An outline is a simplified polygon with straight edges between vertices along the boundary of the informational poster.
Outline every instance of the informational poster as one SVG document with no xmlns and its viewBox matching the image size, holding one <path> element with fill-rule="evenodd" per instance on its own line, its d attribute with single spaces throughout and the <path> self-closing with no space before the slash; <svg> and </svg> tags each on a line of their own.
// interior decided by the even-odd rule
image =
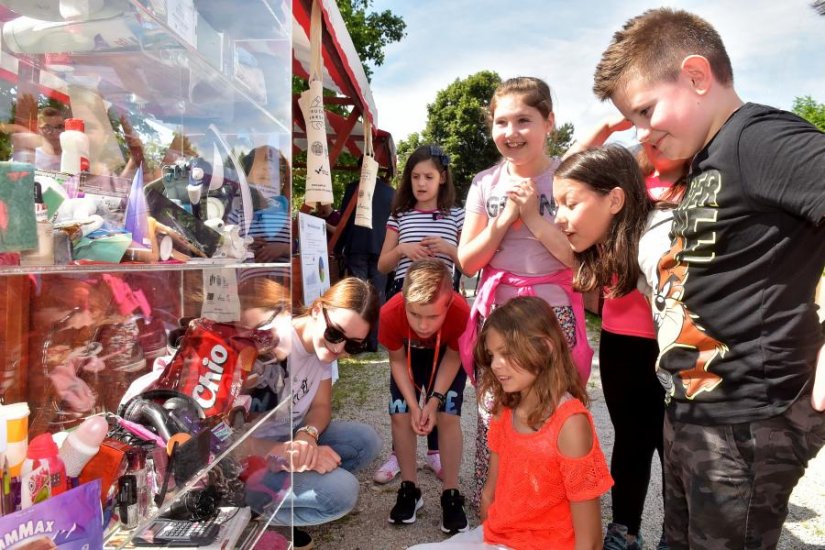
<svg viewBox="0 0 825 550">
<path fill-rule="evenodd" d="M 311 215 L 298 212 L 301 267 L 303 295 L 303 302 L 308 306 L 330 288 L 330 272 L 328 262 L 327 235 L 325 220 Z M 337 361 L 332 364 L 332 379 L 334 384 L 338 377 Z"/>
<path fill-rule="evenodd" d="M 328 262 L 328 257 L 326 223 L 323 219 L 304 213 L 298 213 L 299 222 L 300 250 L 303 296 L 303 304 L 310 304 L 330 287 L 330 272 Z"/>
</svg>

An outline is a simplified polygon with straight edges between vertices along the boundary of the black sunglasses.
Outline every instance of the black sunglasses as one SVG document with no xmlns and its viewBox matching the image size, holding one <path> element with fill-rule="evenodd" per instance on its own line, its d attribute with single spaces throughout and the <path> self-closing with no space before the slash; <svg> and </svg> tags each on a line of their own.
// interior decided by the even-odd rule
<svg viewBox="0 0 825 550">
<path fill-rule="evenodd" d="M 324 335 L 324 339 L 331 344 L 338 344 L 345 341 L 344 349 L 348 354 L 353 355 L 363 352 L 365 350 L 367 343 L 365 340 L 359 340 L 347 338 L 344 332 L 338 328 L 333 326 L 329 318 L 325 307 L 321 306 L 322 313 L 326 324 Z"/>
</svg>

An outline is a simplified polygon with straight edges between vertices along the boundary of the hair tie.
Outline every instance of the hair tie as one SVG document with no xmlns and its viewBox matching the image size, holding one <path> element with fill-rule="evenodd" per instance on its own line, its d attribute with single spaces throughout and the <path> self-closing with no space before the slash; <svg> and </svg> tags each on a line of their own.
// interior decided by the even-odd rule
<svg viewBox="0 0 825 550">
<path fill-rule="evenodd" d="M 429 150 L 430 156 L 434 158 L 438 158 L 439 162 L 446 168 L 449 168 L 450 158 L 439 146 L 434 145 L 430 145 Z"/>
</svg>

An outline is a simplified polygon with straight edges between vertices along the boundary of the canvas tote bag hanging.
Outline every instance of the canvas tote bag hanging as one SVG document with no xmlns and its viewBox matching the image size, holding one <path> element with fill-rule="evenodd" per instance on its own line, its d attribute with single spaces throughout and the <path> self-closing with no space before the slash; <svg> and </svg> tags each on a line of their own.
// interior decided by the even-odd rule
<svg viewBox="0 0 825 550">
<path fill-rule="evenodd" d="M 365 142 L 358 192 L 358 197 L 354 224 L 360 226 L 367 228 L 372 229 L 372 202 L 379 165 L 374 158 L 371 123 L 365 116 L 363 125 Z"/>
<path fill-rule="evenodd" d="M 312 4 L 310 31 L 311 59 L 309 81 L 309 89 L 302 92 L 298 101 L 306 124 L 307 142 L 307 163 L 306 186 L 304 204 L 332 204 L 334 200 L 326 132 L 326 121 L 323 100 L 322 61 L 321 45 L 322 25 L 321 10 L 318 0 Z"/>
</svg>

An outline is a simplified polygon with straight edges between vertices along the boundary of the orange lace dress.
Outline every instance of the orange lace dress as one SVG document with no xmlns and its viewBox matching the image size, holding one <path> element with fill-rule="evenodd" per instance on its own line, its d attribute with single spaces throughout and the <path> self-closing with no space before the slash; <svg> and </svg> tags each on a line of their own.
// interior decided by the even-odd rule
<svg viewBox="0 0 825 550">
<path fill-rule="evenodd" d="M 488 438 L 489 449 L 498 455 L 498 474 L 493 502 L 484 525 L 484 542 L 504 545 L 521 550 L 574 549 L 575 542 L 570 503 L 597 498 L 609 490 L 614 483 L 601 450 L 590 413 L 578 399 L 570 398 L 561 403 L 555 412 L 537 432 L 528 434 L 516 432 L 513 427 L 511 410 L 505 408 L 499 416 L 491 421 Z M 576 458 L 566 457 L 559 452 L 557 444 L 559 431 L 566 420 L 573 414 L 587 414 L 594 435 L 592 448 L 588 454 Z"/>
</svg>

